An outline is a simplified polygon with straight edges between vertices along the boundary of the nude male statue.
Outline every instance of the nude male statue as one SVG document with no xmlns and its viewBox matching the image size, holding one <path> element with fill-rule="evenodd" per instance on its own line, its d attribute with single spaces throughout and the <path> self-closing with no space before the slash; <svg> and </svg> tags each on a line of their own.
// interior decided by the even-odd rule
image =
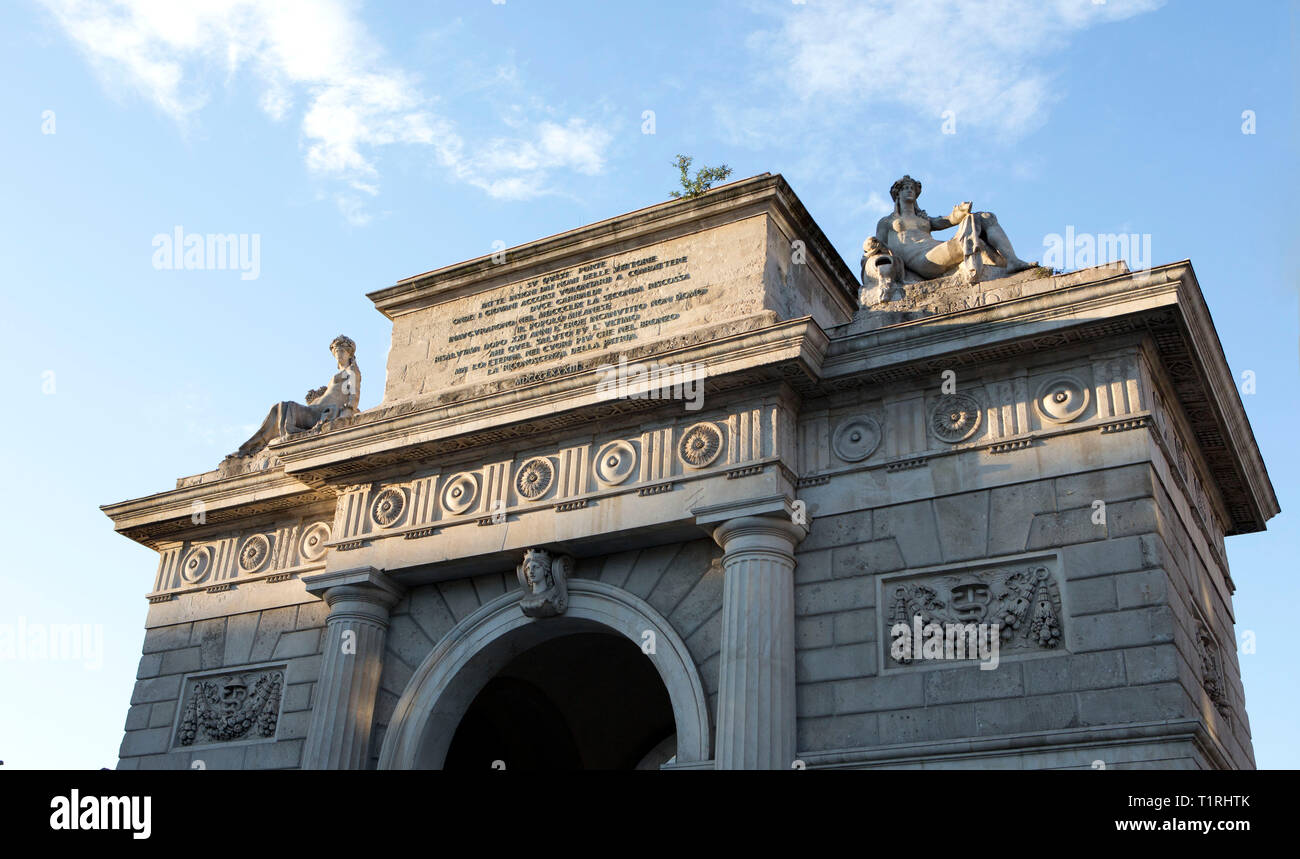
<svg viewBox="0 0 1300 859">
<path fill-rule="evenodd" d="M 922 279 L 938 278 L 960 269 L 967 282 L 979 281 L 986 255 L 1009 274 L 1032 267 L 1034 263 L 1024 261 L 1015 254 L 1010 241 L 993 214 L 988 212 L 973 212 L 971 202 L 960 203 L 945 217 L 933 218 L 917 206 L 922 183 L 906 175 L 892 185 L 890 192 L 895 204 L 893 212 L 879 220 L 875 236 L 866 241 L 884 244 L 900 258 L 908 270 Z M 946 240 L 934 238 L 931 232 L 956 226 L 958 233 Z"/>
</svg>

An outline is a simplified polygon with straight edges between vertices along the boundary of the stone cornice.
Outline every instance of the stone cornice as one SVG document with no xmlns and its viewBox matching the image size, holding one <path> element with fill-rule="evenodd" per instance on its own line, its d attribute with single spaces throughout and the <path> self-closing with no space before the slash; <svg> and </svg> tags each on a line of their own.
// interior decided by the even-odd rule
<svg viewBox="0 0 1300 859">
<path fill-rule="evenodd" d="M 278 469 L 274 469 L 166 491 L 135 499 L 101 506 L 101 510 L 112 519 L 116 531 L 156 550 L 163 541 L 194 530 L 213 530 L 221 524 L 245 520 L 253 516 L 285 510 L 333 499 L 334 492 L 326 488 L 312 487 Z"/>
<path fill-rule="evenodd" d="M 1129 332 L 1150 333 L 1223 500 L 1232 517 L 1224 531 L 1229 534 L 1259 531 L 1280 508 L 1191 264 L 1183 260 L 1146 271 L 1113 273 L 1115 269 L 1098 267 L 1096 279 L 1087 279 L 1082 271 L 1044 280 L 1035 294 L 848 335 L 851 324 L 831 332 L 831 343 L 815 393 L 828 393 L 846 388 L 892 381 L 1013 358 L 1071 344 L 1100 340 Z"/>
<path fill-rule="evenodd" d="M 1112 267 L 1041 280 L 1030 295 L 853 334 L 852 323 L 825 333 L 809 317 L 783 322 L 762 319 L 724 336 L 698 338 L 679 348 L 636 355 L 628 360 L 704 364 L 707 368 L 706 397 L 761 382 L 784 381 L 803 398 L 914 378 L 952 368 L 975 367 L 1133 334 L 1149 338 L 1192 430 L 1198 451 L 1229 515 L 1225 533 L 1259 531 L 1279 507 L 1191 265 L 1184 261 L 1143 272 L 1118 272 Z M 433 398 L 378 408 L 318 433 L 298 434 L 273 446 L 282 468 L 192 486 L 103 507 L 119 532 L 148 545 L 194 528 L 190 520 L 196 500 L 204 505 L 207 526 L 333 498 L 331 483 L 354 483 L 440 456 L 546 432 L 563 431 L 621 415 L 643 413 L 649 418 L 681 404 L 649 399 L 602 399 L 597 393 L 598 373 L 590 369 L 509 389 L 484 388 L 463 399 Z M 779 191 L 779 177 L 761 178 L 736 185 Z"/>
<path fill-rule="evenodd" d="M 503 263 L 487 255 L 400 280 L 394 285 L 366 294 L 388 318 L 460 296 L 539 274 L 603 249 L 620 250 L 663 239 L 667 233 L 687 234 L 765 212 L 774 213 L 804 240 L 813 260 L 831 276 L 850 306 L 856 306 L 858 282 L 781 174 L 762 174 L 715 188 L 698 197 L 667 201 L 505 250 Z"/>
<path fill-rule="evenodd" d="M 339 479 L 401 462 L 426 460 L 430 456 L 564 427 L 584 424 L 602 417 L 661 408 L 664 401 L 649 399 L 611 399 L 598 396 L 599 373 L 589 371 L 467 401 L 399 411 L 316 436 L 295 436 L 273 447 L 288 474 L 313 482 Z M 816 379 L 828 342 L 825 333 L 808 317 L 711 340 L 694 346 L 645 356 L 661 363 L 705 365 L 705 396 L 755 381 L 755 373 L 767 370 L 770 379 L 784 379 L 793 374 L 806 380 Z"/>
</svg>

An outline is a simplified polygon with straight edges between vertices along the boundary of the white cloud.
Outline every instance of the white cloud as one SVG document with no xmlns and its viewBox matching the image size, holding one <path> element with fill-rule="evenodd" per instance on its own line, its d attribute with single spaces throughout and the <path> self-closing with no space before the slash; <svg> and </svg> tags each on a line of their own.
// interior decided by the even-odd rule
<svg viewBox="0 0 1300 859">
<path fill-rule="evenodd" d="M 943 111 L 953 110 L 958 124 L 994 129 L 1016 137 L 1043 123 L 1047 107 L 1055 99 L 1052 77 L 1038 64 L 1042 56 L 1063 47 L 1072 33 L 1103 23 L 1120 20 L 1160 7 L 1164 0 L 989 0 L 820 0 L 789 8 L 779 29 L 755 34 L 749 44 L 775 66 L 784 81 L 802 101 L 821 109 L 857 106 L 859 112 L 884 103 L 900 105 L 934 121 L 936 129 Z"/>
<path fill-rule="evenodd" d="M 347 0 L 41 0 L 109 86 L 134 90 L 183 125 L 191 121 L 207 102 L 207 75 L 220 69 L 227 83 L 242 71 L 253 75 L 263 89 L 258 105 L 272 120 L 281 121 L 302 101 L 301 129 L 307 166 L 313 173 L 342 182 L 348 189 L 337 194 L 339 208 L 354 225 L 368 222 L 361 195 L 377 194 L 376 149 L 395 144 L 431 146 L 436 160 L 457 178 L 500 198 L 517 199 L 548 193 L 547 182 L 551 170 L 600 173 L 611 134 L 580 119 L 515 123 L 524 133 L 468 146 L 451 120 L 433 113 L 416 77 L 390 65 Z"/>
</svg>

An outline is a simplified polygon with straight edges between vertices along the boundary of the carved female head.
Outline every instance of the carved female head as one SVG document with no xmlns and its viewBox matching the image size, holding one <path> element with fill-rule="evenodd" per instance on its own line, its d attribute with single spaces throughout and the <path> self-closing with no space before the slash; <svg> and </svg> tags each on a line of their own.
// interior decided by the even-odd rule
<svg viewBox="0 0 1300 859">
<path fill-rule="evenodd" d="M 920 195 L 920 183 L 909 175 L 905 175 L 891 186 L 889 186 L 889 195 L 894 200 L 894 205 L 898 205 L 898 195 L 906 187 L 910 187 L 911 193 L 911 201 L 915 202 Z"/>
<path fill-rule="evenodd" d="M 329 347 L 330 351 L 339 359 L 341 366 L 345 366 L 355 358 L 356 348 L 355 342 L 350 338 L 345 335 L 340 335 L 331 342 Z M 340 356 L 341 351 L 346 358 Z"/>
</svg>

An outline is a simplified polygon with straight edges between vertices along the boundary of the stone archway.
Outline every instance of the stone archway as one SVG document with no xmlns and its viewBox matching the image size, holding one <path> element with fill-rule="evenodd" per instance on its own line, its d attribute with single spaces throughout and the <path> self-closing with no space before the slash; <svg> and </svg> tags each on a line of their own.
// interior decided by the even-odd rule
<svg viewBox="0 0 1300 859">
<path fill-rule="evenodd" d="M 684 643 L 662 615 L 638 597 L 619 588 L 595 580 L 575 579 L 569 580 L 569 607 L 563 616 L 543 619 L 528 618 L 518 609 L 519 592 L 508 593 L 488 603 L 456 625 L 419 666 L 397 704 L 379 756 L 379 769 L 437 769 L 443 766 L 450 743 L 468 708 L 485 685 L 518 655 L 542 643 L 567 635 L 595 632 L 616 632 L 641 647 L 647 632 L 654 633 L 655 653 L 648 654 L 670 698 L 677 734 L 677 761 L 687 763 L 709 760 L 711 734 L 707 704 L 699 674 Z"/>
</svg>

